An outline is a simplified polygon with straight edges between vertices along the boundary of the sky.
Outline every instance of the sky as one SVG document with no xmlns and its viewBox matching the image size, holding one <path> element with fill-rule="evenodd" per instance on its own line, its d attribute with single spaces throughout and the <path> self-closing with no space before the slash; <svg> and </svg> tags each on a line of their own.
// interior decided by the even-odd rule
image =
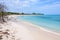
<svg viewBox="0 0 60 40">
<path fill-rule="evenodd" d="M 7 4 L 6 5 L 8 9 L 7 11 L 12 12 L 18 12 L 31 13 L 38 13 L 51 14 L 60 14 L 60 0 L 0 0 L 0 4 L 1 3 Z"/>
</svg>

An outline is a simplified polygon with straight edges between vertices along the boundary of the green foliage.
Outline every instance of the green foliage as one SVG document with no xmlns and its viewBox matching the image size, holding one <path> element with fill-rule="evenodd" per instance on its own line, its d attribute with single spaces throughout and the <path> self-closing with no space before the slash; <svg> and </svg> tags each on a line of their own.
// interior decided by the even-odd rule
<svg viewBox="0 0 60 40">
<path fill-rule="evenodd" d="M 9 15 L 19 15 L 19 13 L 9 12 L 6 13 Z"/>
<path fill-rule="evenodd" d="M 45 15 L 42 13 L 31 13 L 33 14 L 26 13 L 22 13 L 10 12 L 3 12 L 4 15 Z M 2 16 L 2 13 L 0 11 L 0 16 Z"/>
<path fill-rule="evenodd" d="M 0 16 L 2 16 L 2 13 L 0 11 Z"/>
<path fill-rule="evenodd" d="M 42 13 L 31 13 L 34 15 L 45 15 Z"/>
<path fill-rule="evenodd" d="M 23 15 L 25 13 L 20 13 Z"/>
<path fill-rule="evenodd" d="M 32 13 L 34 15 L 37 13 Z"/>
<path fill-rule="evenodd" d="M 5 12 L 1 13 L 3 12 L 0 12 L 0 16 L 4 15 L 5 16 L 9 14 Z"/>
</svg>

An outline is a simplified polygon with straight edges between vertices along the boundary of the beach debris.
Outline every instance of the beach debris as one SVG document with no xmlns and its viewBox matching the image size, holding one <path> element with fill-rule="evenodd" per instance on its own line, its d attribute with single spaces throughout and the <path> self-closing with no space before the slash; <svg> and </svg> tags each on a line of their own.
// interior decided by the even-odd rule
<svg viewBox="0 0 60 40">
<path fill-rule="evenodd" d="M 15 35 L 11 35 L 14 33 L 11 33 L 9 29 L 4 29 L 6 30 L 0 30 L 0 40 L 4 40 L 2 39 L 7 40 L 15 40 Z"/>
</svg>

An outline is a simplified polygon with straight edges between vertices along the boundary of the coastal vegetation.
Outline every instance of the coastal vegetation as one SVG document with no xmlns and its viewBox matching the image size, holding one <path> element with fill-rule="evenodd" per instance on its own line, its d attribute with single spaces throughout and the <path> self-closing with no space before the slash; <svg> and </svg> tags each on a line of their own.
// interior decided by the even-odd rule
<svg viewBox="0 0 60 40">
<path fill-rule="evenodd" d="M 45 15 L 42 13 L 22 13 L 10 12 L 5 12 L 9 15 Z"/>
<path fill-rule="evenodd" d="M 0 4 L 0 22 L 6 22 L 6 20 L 5 20 L 7 17 L 7 13 L 5 13 L 6 11 L 6 5 L 2 4 Z"/>
<path fill-rule="evenodd" d="M 8 19 L 8 15 L 10 15 L 9 12 L 6 12 L 6 9 L 7 9 L 6 5 L 3 4 L 2 3 L 0 4 L 0 40 L 9 40 L 9 38 L 11 36 L 11 38 L 10 38 L 11 40 L 15 40 L 15 35 L 11 35 L 15 33 L 11 33 L 10 31 L 12 31 L 11 30 L 7 28 L 6 30 L 5 28 L 7 24 L 5 24 L 5 26 L 4 26 L 4 23 L 6 23 Z M 1 25 L 1 24 L 3 24 Z M 3 26 L 4 26 L 4 27 Z M 14 31 L 13 32 L 14 32 Z"/>
<path fill-rule="evenodd" d="M 45 15 L 42 13 L 31 13 L 34 15 Z"/>
</svg>

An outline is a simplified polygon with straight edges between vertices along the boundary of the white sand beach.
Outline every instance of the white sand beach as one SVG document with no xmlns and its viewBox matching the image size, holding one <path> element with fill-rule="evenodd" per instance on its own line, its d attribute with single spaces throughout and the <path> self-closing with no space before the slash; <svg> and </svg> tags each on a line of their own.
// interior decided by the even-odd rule
<svg viewBox="0 0 60 40">
<path fill-rule="evenodd" d="M 16 19 L 17 16 L 21 16 L 19 15 L 12 15 L 8 16 L 11 18 L 7 23 L 1 24 L 0 25 L 0 29 L 2 26 L 2 30 L 1 28 L 0 30 L 5 31 L 6 29 L 11 30 L 9 32 L 10 34 L 8 39 L 4 37 L 3 36 L 3 40 L 60 40 L 60 34 L 49 31 L 45 30 L 46 29 L 41 28 L 38 26 L 28 22 L 21 21 Z M 14 37 L 12 37 L 13 34 Z M 4 36 L 5 36 L 5 35 L 4 34 Z"/>
</svg>

